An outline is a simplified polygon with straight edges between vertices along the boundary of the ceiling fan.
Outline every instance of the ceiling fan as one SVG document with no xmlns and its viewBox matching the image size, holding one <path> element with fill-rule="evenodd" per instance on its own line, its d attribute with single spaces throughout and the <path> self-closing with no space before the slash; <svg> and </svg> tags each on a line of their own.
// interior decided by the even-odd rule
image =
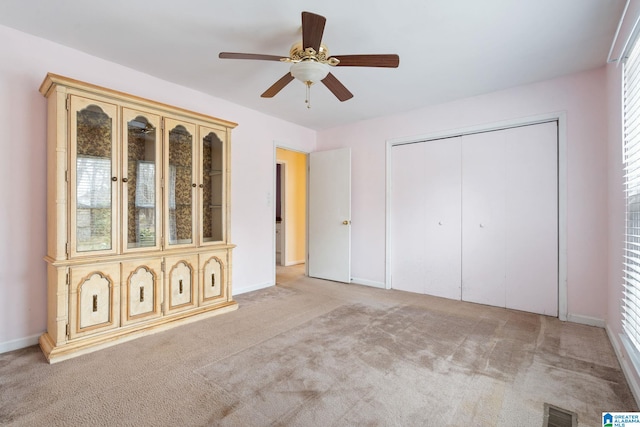
<svg viewBox="0 0 640 427">
<path fill-rule="evenodd" d="M 346 101 L 354 96 L 330 71 L 330 67 L 341 66 L 380 67 L 397 68 L 399 64 L 399 56 L 395 54 L 370 54 L 330 56 L 327 47 L 321 43 L 326 21 L 325 17 L 309 12 L 302 12 L 302 42 L 295 43 L 290 50 L 289 57 L 283 57 L 274 55 L 226 52 L 220 52 L 219 59 L 243 59 L 277 61 L 291 63 L 290 71 L 281 78 L 264 92 L 261 97 L 272 98 L 296 77 L 307 86 L 307 105 L 309 108 L 309 88 L 315 82 L 320 81 L 341 101 Z"/>
</svg>

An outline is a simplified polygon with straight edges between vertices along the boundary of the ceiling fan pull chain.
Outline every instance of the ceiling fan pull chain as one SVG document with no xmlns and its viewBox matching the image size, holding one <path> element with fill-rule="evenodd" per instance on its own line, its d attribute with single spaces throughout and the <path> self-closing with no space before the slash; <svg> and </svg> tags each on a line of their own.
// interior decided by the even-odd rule
<svg viewBox="0 0 640 427">
<path fill-rule="evenodd" d="M 307 105 L 308 110 L 309 109 L 311 108 L 310 95 L 311 82 L 306 82 L 306 99 L 305 101 Z"/>
</svg>

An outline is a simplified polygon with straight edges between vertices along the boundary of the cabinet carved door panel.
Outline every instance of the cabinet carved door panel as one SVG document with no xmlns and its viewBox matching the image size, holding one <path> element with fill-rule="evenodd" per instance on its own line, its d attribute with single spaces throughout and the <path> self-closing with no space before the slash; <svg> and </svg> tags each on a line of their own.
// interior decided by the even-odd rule
<svg viewBox="0 0 640 427">
<path fill-rule="evenodd" d="M 166 257 L 167 291 L 165 301 L 166 307 L 165 312 L 169 313 L 188 309 L 197 306 L 197 301 L 196 297 L 197 287 L 196 285 L 198 260 L 197 256 L 189 256 L 185 257 Z"/>
<path fill-rule="evenodd" d="M 150 319 L 161 316 L 161 299 L 162 283 L 161 260 L 157 259 L 155 260 L 145 260 L 144 263 L 132 262 L 127 262 L 122 264 L 122 276 L 123 280 L 122 289 L 122 325 Z"/>
<path fill-rule="evenodd" d="M 213 254 L 202 254 L 200 257 L 200 265 L 202 266 L 201 287 L 201 297 L 200 304 L 208 304 L 226 300 L 226 276 L 225 272 L 226 260 L 226 251 Z"/>
<path fill-rule="evenodd" d="M 70 323 L 69 338 L 73 339 L 84 335 L 114 328 L 119 326 L 119 287 L 120 271 L 118 264 L 104 264 L 70 268 Z"/>
</svg>

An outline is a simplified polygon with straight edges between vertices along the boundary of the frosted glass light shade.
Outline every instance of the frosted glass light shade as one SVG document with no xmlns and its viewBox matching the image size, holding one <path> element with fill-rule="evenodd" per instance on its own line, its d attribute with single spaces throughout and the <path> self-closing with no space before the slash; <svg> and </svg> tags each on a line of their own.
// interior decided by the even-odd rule
<svg viewBox="0 0 640 427">
<path fill-rule="evenodd" d="M 329 72 L 329 65 L 313 61 L 302 61 L 291 65 L 290 70 L 291 74 L 297 79 L 305 83 L 315 83 L 325 78 Z"/>
</svg>

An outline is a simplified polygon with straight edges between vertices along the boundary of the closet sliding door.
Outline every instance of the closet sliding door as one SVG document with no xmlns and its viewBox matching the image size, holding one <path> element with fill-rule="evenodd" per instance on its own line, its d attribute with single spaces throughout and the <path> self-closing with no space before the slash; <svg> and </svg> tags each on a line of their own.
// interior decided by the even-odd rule
<svg viewBox="0 0 640 427">
<path fill-rule="evenodd" d="M 391 170 L 391 244 L 392 288 L 454 299 L 460 299 L 461 267 L 461 206 L 460 202 L 461 184 L 460 156 L 461 152 L 460 137 L 437 140 L 393 147 Z"/>
<path fill-rule="evenodd" d="M 391 284 L 392 288 L 554 316 L 558 316 L 558 201 L 557 122 L 539 124 L 392 147 L 390 202 Z"/>
</svg>

